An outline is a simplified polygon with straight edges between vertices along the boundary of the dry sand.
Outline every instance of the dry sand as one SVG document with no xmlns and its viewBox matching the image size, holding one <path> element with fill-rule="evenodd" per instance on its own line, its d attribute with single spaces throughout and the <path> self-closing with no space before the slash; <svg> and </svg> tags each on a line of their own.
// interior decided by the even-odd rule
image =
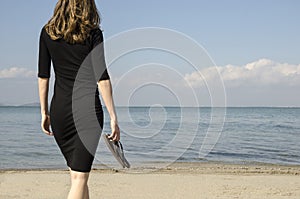
<svg viewBox="0 0 300 199">
<path fill-rule="evenodd" d="M 100 169 L 92 170 L 89 182 L 90 193 L 91 199 L 207 199 L 227 199 L 240 198 L 263 199 L 267 198 L 274 199 L 300 199 L 300 167 L 292 166 L 260 165 L 236 165 L 204 163 L 177 163 L 163 169 L 157 170 L 136 168 L 128 170 L 119 169 L 121 170 Z M 70 184 L 69 174 L 67 170 L 9 170 L 0 172 L 0 199 L 7 199 L 18 198 L 25 199 L 63 199 L 67 197 Z"/>
</svg>

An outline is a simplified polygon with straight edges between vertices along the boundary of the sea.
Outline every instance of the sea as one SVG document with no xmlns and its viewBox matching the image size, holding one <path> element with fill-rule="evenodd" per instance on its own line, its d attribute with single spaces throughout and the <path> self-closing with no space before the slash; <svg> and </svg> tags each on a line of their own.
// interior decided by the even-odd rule
<svg viewBox="0 0 300 199">
<path fill-rule="evenodd" d="M 287 165 L 300 165 L 300 108 L 289 107 L 174 107 L 150 106 L 152 107 L 116 107 L 121 133 L 121 142 L 123 146 L 125 155 L 132 167 L 154 167 L 158 165 L 168 165 L 175 162 L 214 162 L 238 164 L 264 164 Z M 49 136 L 43 133 L 40 126 L 40 108 L 36 106 L 0 106 L 0 170 L 7 169 L 66 169 L 66 163 L 57 145 L 53 136 Z M 114 168 L 119 166 L 102 139 L 100 140 L 94 162 L 94 167 Z M 102 133 L 110 134 L 110 123 L 108 111 L 104 107 L 104 128 Z"/>
</svg>

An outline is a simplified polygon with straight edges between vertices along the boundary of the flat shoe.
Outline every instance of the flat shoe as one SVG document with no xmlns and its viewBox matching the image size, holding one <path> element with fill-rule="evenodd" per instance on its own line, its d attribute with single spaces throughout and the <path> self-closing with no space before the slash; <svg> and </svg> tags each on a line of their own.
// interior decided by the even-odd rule
<svg viewBox="0 0 300 199">
<path fill-rule="evenodd" d="M 116 160 L 120 163 L 123 168 L 130 168 L 130 164 L 126 159 L 124 155 L 123 148 L 123 147 L 120 141 L 114 141 L 110 138 L 108 138 L 109 134 L 107 134 L 103 133 L 102 136 L 103 137 L 106 144 L 112 153 Z"/>
</svg>

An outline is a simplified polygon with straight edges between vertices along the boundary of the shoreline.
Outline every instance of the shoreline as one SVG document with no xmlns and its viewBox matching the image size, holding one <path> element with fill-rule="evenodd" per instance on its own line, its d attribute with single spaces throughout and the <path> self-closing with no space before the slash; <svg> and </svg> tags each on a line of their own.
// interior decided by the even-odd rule
<svg viewBox="0 0 300 199">
<path fill-rule="evenodd" d="M 120 167 L 115 167 L 104 165 L 96 165 L 92 168 L 91 172 L 105 173 L 172 173 L 182 173 L 180 174 L 188 173 L 211 174 L 237 174 L 281 174 L 296 175 L 300 175 L 300 165 L 284 165 L 265 163 L 245 163 L 247 164 L 235 163 L 213 162 L 177 162 L 164 166 L 166 163 L 159 162 L 155 163 L 151 163 L 152 166 L 139 166 L 133 167 L 129 169 L 124 169 Z M 13 169 L 6 168 L 8 169 L 0 169 L 0 174 L 11 173 L 41 172 L 62 172 L 67 171 L 68 173 L 68 168 L 31 168 L 19 169 L 11 168 Z"/>
</svg>

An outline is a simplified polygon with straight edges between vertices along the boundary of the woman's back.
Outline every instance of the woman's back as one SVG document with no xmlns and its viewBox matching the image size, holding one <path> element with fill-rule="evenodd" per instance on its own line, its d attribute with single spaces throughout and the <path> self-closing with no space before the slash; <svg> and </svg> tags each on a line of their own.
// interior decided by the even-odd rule
<svg viewBox="0 0 300 199">
<path fill-rule="evenodd" d="M 74 81 L 77 73 L 81 65 L 86 58 L 89 54 L 95 47 L 103 42 L 103 37 L 102 32 L 99 28 L 92 30 L 89 37 L 82 43 L 75 44 L 71 44 L 67 42 L 63 39 L 53 40 L 51 38 L 47 33 L 43 26 L 40 37 L 40 45 L 39 68 L 39 77 L 50 77 L 50 61 L 52 60 L 53 65 L 56 77 L 57 78 L 62 78 L 69 79 Z"/>
</svg>

